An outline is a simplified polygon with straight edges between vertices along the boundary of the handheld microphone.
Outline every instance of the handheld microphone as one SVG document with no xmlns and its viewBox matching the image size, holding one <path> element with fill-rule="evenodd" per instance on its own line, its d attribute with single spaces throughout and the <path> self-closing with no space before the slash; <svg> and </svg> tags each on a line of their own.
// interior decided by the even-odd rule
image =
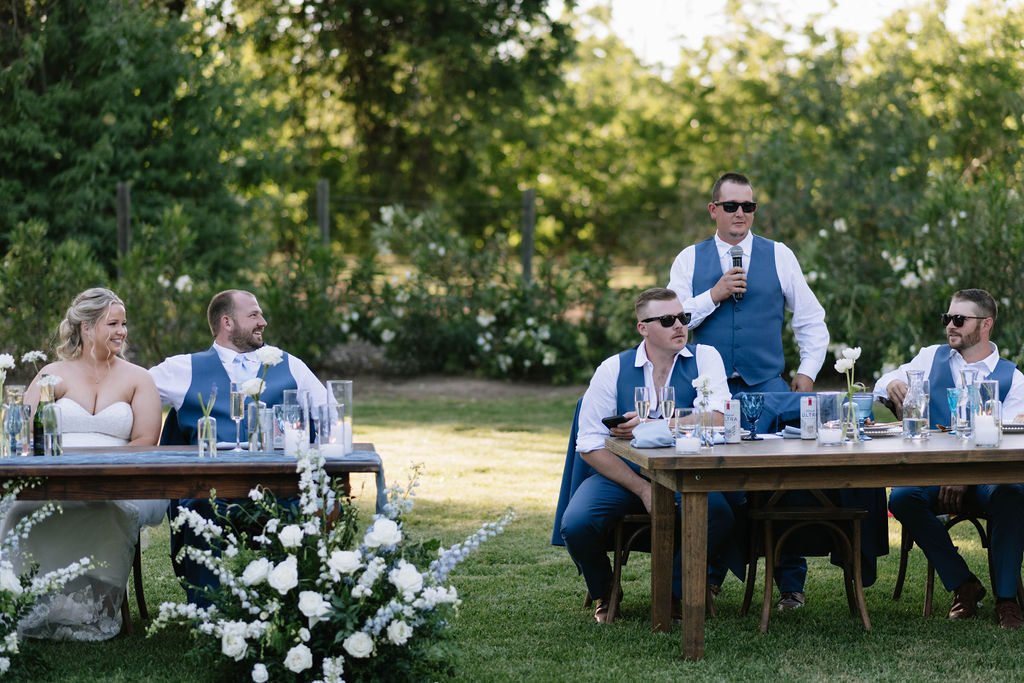
<svg viewBox="0 0 1024 683">
<path fill-rule="evenodd" d="M 732 257 L 732 268 L 742 267 L 743 248 L 738 245 L 732 246 L 729 252 Z M 737 292 L 733 294 L 734 300 L 738 301 L 742 300 L 744 296 L 744 292 Z"/>
</svg>

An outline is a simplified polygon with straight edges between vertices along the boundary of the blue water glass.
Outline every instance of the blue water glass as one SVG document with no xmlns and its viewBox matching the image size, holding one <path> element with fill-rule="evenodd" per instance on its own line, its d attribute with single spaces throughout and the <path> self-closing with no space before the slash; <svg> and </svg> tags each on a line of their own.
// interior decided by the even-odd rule
<svg viewBox="0 0 1024 683">
<path fill-rule="evenodd" d="M 956 430 L 958 410 L 962 389 L 958 387 L 947 388 L 947 404 L 949 408 L 951 417 L 950 422 L 950 434 L 955 435 L 959 434 Z"/>
<path fill-rule="evenodd" d="M 863 393 L 859 393 L 853 395 L 853 403 L 858 429 L 858 440 L 864 441 L 872 439 L 864 433 L 864 423 L 867 418 L 871 417 L 873 408 L 874 399 L 871 394 Z"/>
</svg>

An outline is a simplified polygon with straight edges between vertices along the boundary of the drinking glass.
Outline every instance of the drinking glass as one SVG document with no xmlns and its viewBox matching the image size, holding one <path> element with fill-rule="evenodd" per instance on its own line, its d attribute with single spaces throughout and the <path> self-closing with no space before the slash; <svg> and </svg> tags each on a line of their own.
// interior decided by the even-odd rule
<svg viewBox="0 0 1024 683">
<path fill-rule="evenodd" d="M 650 394 L 647 386 L 637 386 L 634 392 L 635 407 L 640 424 L 646 422 L 650 408 Z"/>
<path fill-rule="evenodd" d="M 672 431 L 675 441 L 675 452 L 679 454 L 696 454 L 700 452 L 701 442 L 698 431 L 700 427 L 695 408 L 680 408 L 674 410 L 674 427 Z"/>
<path fill-rule="evenodd" d="M 842 406 L 841 402 L 843 395 L 839 392 L 817 392 L 817 438 L 819 446 L 828 446 L 841 444 L 843 440 L 842 417 Z"/>
<path fill-rule="evenodd" d="M 263 401 L 251 402 L 247 405 L 247 432 L 250 452 L 273 451 L 273 412 L 267 408 Z"/>
<path fill-rule="evenodd" d="M 947 403 L 950 413 L 950 435 L 959 435 L 957 430 L 958 422 L 958 410 L 960 403 L 960 397 L 963 390 L 959 387 L 949 387 L 947 390 Z"/>
<path fill-rule="evenodd" d="M 857 422 L 858 440 L 862 441 L 871 440 L 871 437 L 867 436 L 864 431 L 864 422 L 871 414 L 873 407 L 874 399 L 872 394 L 864 393 L 859 393 L 853 395 L 853 402 L 855 414 Z"/>
<path fill-rule="evenodd" d="M 674 416 L 675 404 L 675 389 L 671 386 L 664 386 L 659 389 L 659 396 L 660 408 L 662 415 L 666 420 L 670 420 Z"/>
<path fill-rule="evenodd" d="M 332 400 L 342 409 L 339 413 L 343 423 L 343 441 L 345 448 L 345 456 L 353 453 L 353 380 L 331 380 L 327 382 L 328 394 L 328 402 Z"/>
<path fill-rule="evenodd" d="M 761 440 L 761 437 L 756 434 L 756 423 L 761 415 L 764 404 L 764 394 L 755 392 L 745 392 L 740 395 L 741 406 L 741 410 L 743 414 L 751 424 L 750 433 L 745 439 L 748 440 Z"/>
<path fill-rule="evenodd" d="M 244 407 L 245 399 L 241 382 L 230 382 L 230 418 L 235 422 L 236 430 L 236 443 L 233 451 L 240 452 L 243 450 L 240 445 L 240 425 L 245 415 Z"/>
</svg>

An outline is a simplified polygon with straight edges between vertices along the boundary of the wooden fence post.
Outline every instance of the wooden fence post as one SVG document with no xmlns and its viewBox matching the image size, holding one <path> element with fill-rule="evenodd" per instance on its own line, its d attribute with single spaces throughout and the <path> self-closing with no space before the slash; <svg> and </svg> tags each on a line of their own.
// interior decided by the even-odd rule
<svg viewBox="0 0 1024 683">
<path fill-rule="evenodd" d="M 320 230 L 321 241 L 324 247 L 328 247 L 330 243 L 329 201 L 329 184 L 327 179 L 319 179 L 317 182 L 317 220 Z"/>
<path fill-rule="evenodd" d="M 130 249 L 130 225 L 131 203 L 131 186 L 129 182 L 121 181 L 116 184 L 116 216 L 118 257 L 124 257 Z M 118 273 L 119 278 L 124 277 L 119 266 Z"/>
<path fill-rule="evenodd" d="M 522 238 L 521 247 L 522 281 L 525 290 L 530 284 L 532 279 L 532 260 L 534 244 L 534 235 L 536 218 L 535 209 L 535 190 L 531 188 L 523 191 L 522 204 L 523 211 L 522 218 Z"/>
</svg>

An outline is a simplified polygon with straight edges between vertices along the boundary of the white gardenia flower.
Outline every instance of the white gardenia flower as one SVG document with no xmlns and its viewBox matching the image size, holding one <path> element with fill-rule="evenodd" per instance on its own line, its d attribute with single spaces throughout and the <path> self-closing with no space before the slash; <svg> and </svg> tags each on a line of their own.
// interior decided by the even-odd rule
<svg viewBox="0 0 1024 683">
<path fill-rule="evenodd" d="M 266 683 L 269 679 L 269 673 L 264 663 L 258 663 L 253 666 L 251 677 L 255 683 Z"/>
<path fill-rule="evenodd" d="M 331 608 L 330 603 L 320 594 L 314 591 L 302 591 L 299 595 L 298 608 L 301 613 L 312 620 L 318 620 L 327 615 Z"/>
<path fill-rule="evenodd" d="M 840 358 L 835 362 L 834 369 L 839 373 L 844 373 L 854 367 L 854 364 L 852 360 L 845 358 Z"/>
<path fill-rule="evenodd" d="M 281 349 L 277 347 L 269 345 L 266 345 L 256 350 L 255 354 L 258 360 L 262 365 L 271 366 L 275 366 L 283 361 L 283 353 Z"/>
<path fill-rule="evenodd" d="M 337 550 L 332 552 L 327 562 L 329 568 L 343 574 L 348 574 L 354 572 L 362 566 L 359 553 L 355 551 L 343 551 Z"/>
<path fill-rule="evenodd" d="M 287 559 L 277 565 L 268 573 L 267 578 L 268 584 L 282 595 L 284 595 L 298 584 L 297 559 L 291 554 Z"/>
<path fill-rule="evenodd" d="M 367 532 L 364 539 L 365 545 L 373 548 L 384 546 L 394 545 L 401 541 L 403 535 L 396 522 L 387 518 L 382 517 L 375 520 L 373 525 Z"/>
<path fill-rule="evenodd" d="M 403 560 L 399 560 L 398 568 L 390 571 L 388 577 L 391 583 L 404 595 L 411 593 L 414 595 L 422 589 L 423 585 L 423 577 L 414 565 Z"/>
<path fill-rule="evenodd" d="M 261 395 L 265 388 L 265 382 L 258 377 L 247 380 L 242 383 L 242 392 L 246 395 L 255 398 Z"/>
<path fill-rule="evenodd" d="M 284 666 L 291 671 L 295 673 L 299 673 L 312 667 L 312 653 L 308 646 L 304 644 L 298 644 L 290 649 L 287 653 L 284 662 Z"/>
<path fill-rule="evenodd" d="M 858 360 L 861 354 L 861 347 L 845 348 L 842 353 L 844 358 L 854 361 Z"/>
<path fill-rule="evenodd" d="M 2 567 L 0 567 L 0 589 L 8 592 L 15 596 L 20 596 L 24 590 L 20 582 L 18 577 L 14 572 L 12 566 L 9 562 L 4 562 Z"/>
<path fill-rule="evenodd" d="M 353 658 L 365 658 L 370 656 L 373 651 L 373 640 L 368 634 L 362 631 L 357 631 L 346 638 L 343 642 L 343 647 Z"/>
<path fill-rule="evenodd" d="M 256 585 L 266 580 L 272 565 L 266 557 L 262 557 L 249 563 L 244 570 L 241 579 L 244 584 L 248 586 Z"/>
<path fill-rule="evenodd" d="M 300 546 L 304 535 L 302 528 L 297 525 L 291 524 L 286 526 L 279 532 L 278 537 L 282 545 L 286 548 L 294 548 Z"/>
<path fill-rule="evenodd" d="M 406 643 L 413 633 L 413 629 L 404 621 L 400 620 L 391 622 L 387 628 L 387 638 L 394 644 L 400 646 Z"/>
<path fill-rule="evenodd" d="M 244 638 L 237 633 L 231 632 L 225 632 L 222 636 L 222 652 L 225 656 L 233 659 L 240 662 L 245 656 L 247 652 L 247 644 Z"/>
</svg>

